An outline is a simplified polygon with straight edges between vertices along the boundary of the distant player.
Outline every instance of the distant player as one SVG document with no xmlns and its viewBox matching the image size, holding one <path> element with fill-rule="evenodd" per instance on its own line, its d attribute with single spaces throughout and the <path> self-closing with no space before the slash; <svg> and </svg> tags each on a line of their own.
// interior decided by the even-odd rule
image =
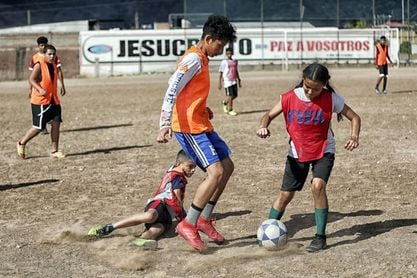
<svg viewBox="0 0 417 278">
<path fill-rule="evenodd" d="M 392 63 L 391 59 L 389 55 L 389 47 L 385 36 L 381 36 L 379 41 L 376 45 L 376 52 L 375 63 L 376 67 L 379 71 L 379 75 L 375 88 L 375 92 L 376 94 L 380 94 L 379 86 L 382 80 L 383 80 L 383 93 L 387 95 L 386 85 L 387 87 L 388 69 L 388 62 Z"/>
<path fill-rule="evenodd" d="M 136 214 L 121 220 L 112 224 L 103 225 L 91 228 L 87 235 L 100 237 L 105 236 L 117 229 L 145 224 L 145 231 L 138 237 L 131 241 L 131 244 L 141 247 L 150 249 L 154 249 L 158 246 L 156 239 L 170 228 L 172 224 L 172 219 L 176 218 L 179 222 L 187 214 L 183 208 L 183 204 L 187 181 L 186 178 L 190 177 L 194 174 L 196 166 L 187 156 L 183 150 L 178 152 L 174 165 L 167 171 L 152 198 L 148 200 L 147 204 L 143 213 Z"/>
<path fill-rule="evenodd" d="M 26 159 L 26 144 L 32 139 L 39 134 L 41 130 L 46 128 L 46 124 L 51 120 L 51 132 L 52 150 L 50 154 L 51 157 L 60 158 L 66 157 L 58 148 L 59 147 L 60 125 L 62 121 L 60 100 L 57 94 L 58 86 L 58 68 L 54 62 L 56 57 L 56 50 L 54 46 L 50 45 L 46 45 L 44 48 L 44 52 L 43 59 L 39 59 L 34 65 L 33 69 L 29 78 L 29 81 L 32 87 L 31 99 L 32 115 L 32 126 L 26 133 L 22 139 L 17 142 L 17 153 L 20 158 Z M 61 91 L 62 96 L 65 92 Z"/>
<path fill-rule="evenodd" d="M 222 88 L 222 80 L 224 85 L 226 97 L 226 100 L 222 101 L 223 108 L 224 112 L 229 115 L 236 116 L 237 114 L 233 108 L 233 102 L 238 96 L 238 85 L 241 89 L 241 81 L 238 70 L 238 60 L 233 57 L 233 48 L 226 48 L 226 58 L 221 63 L 219 69 L 220 74 L 219 79 L 218 89 L 221 90 Z"/>
<path fill-rule="evenodd" d="M 37 38 L 37 42 L 38 52 L 32 56 L 32 58 L 29 64 L 29 70 L 32 71 L 34 66 L 38 61 L 43 59 L 44 53 L 44 48 L 47 44 L 48 43 L 48 39 L 46 37 L 42 36 Z M 58 70 L 58 78 L 61 84 L 61 95 L 65 95 L 66 93 L 63 74 L 61 67 L 61 62 L 57 56 L 54 61 L 54 64 L 57 66 Z M 28 97 L 31 98 L 32 90 L 32 86 L 29 82 L 29 92 Z M 47 128 L 46 127 L 40 131 L 43 134 L 48 134 Z"/>
<path fill-rule="evenodd" d="M 325 231 L 328 215 L 328 203 L 326 188 L 333 166 L 335 157 L 336 145 L 331 126 L 332 113 L 338 114 L 338 119 L 344 116 L 351 121 L 351 134 L 344 147 L 351 151 L 359 146 L 360 118 L 329 85 L 330 76 L 326 67 L 317 63 L 312 63 L 303 70 L 302 80 L 296 88 L 281 95 L 277 104 L 261 118 L 257 135 L 262 138 L 267 138 L 271 135 L 268 127 L 274 118 L 283 113 L 287 131 L 290 137 L 288 154 L 281 188 L 278 197 L 273 204 L 268 218 L 280 220 L 284 213 L 286 207 L 292 200 L 296 191 L 301 191 L 307 178 L 311 166 L 312 174 L 311 186 L 315 210 L 316 234 L 311 244 L 307 247 L 307 251 L 314 252 L 325 249 L 327 245 Z"/>
<path fill-rule="evenodd" d="M 44 53 L 44 47 L 48 44 L 48 40 L 46 37 L 42 36 L 38 38 L 37 37 L 37 42 L 38 52 L 33 55 L 31 60 L 29 64 L 29 70 L 32 71 L 34 66 L 38 61 L 43 59 Z M 59 72 L 58 79 L 61 84 L 61 95 L 65 95 L 66 91 L 65 87 L 63 74 L 61 66 L 61 62 L 57 55 L 54 62 L 54 63 L 58 69 L 58 74 Z M 30 85 L 29 90 L 29 98 L 31 97 L 32 89 L 32 85 Z"/>
<path fill-rule="evenodd" d="M 211 217 L 214 208 L 234 170 L 234 165 L 230 157 L 230 150 L 227 145 L 214 130 L 210 121 L 213 117 L 213 112 L 206 106 L 210 88 L 209 61 L 208 57 L 212 57 L 222 54 L 225 46 L 236 39 L 235 30 L 226 17 L 213 15 L 205 22 L 200 40 L 181 57 L 178 63 L 177 69 L 170 79 L 168 88 L 165 95 L 161 111 L 160 122 L 160 128 L 157 138 L 157 142 L 166 143 L 171 136 L 171 131 L 174 131 L 177 140 L 189 157 L 202 169 L 207 172 L 207 177 L 198 187 L 186 218 L 178 224 L 176 230 L 189 244 L 199 251 L 205 250 L 205 245 L 197 231 L 201 231 L 218 244 L 222 244 L 226 240 L 214 227 L 214 222 Z"/>
</svg>

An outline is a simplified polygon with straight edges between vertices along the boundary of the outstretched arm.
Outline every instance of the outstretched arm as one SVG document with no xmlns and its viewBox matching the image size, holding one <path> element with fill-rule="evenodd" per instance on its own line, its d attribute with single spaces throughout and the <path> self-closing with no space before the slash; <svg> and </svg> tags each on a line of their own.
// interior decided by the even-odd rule
<svg viewBox="0 0 417 278">
<path fill-rule="evenodd" d="M 268 128 L 272 120 L 282 113 L 282 108 L 281 99 L 270 111 L 263 115 L 260 121 L 260 126 L 257 132 L 258 137 L 263 138 L 267 138 L 270 136 L 270 132 Z"/>
</svg>

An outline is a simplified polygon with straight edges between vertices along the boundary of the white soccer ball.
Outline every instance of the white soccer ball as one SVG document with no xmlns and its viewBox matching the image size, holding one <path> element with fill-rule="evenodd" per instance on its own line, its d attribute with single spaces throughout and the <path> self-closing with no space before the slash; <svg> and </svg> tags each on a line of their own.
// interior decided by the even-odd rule
<svg viewBox="0 0 417 278">
<path fill-rule="evenodd" d="M 287 240 L 287 229 L 285 225 L 281 221 L 274 219 L 268 219 L 264 221 L 259 227 L 257 231 L 257 239 L 259 246 L 263 247 L 269 250 L 277 249 L 277 248 L 282 246 L 286 244 Z"/>
</svg>

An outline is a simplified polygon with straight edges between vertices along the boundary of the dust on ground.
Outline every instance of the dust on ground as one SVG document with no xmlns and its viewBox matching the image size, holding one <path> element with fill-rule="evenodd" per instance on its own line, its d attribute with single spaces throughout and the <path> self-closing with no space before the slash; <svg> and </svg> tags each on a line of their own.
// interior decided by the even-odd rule
<svg viewBox="0 0 417 278">
<path fill-rule="evenodd" d="M 271 125 L 272 136 L 267 140 L 258 139 L 255 134 L 261 116 L 277 102 L 281 93 L 290 89 L 299 81 L 300 71 L 283 72 L 273 71 L 241 72 L 243 87 L 235 104 L 238 116 L 232 117 L 222 113 L 223 90 L 217 90 L 217 74 L 212 72 L 212 88 L 208 104 L 215 113 L 214 127 L 232 148 L 235 172 L 216 208 L 217 227 L 229 241 L 222 247 L 208 242 L 209 249 L 203 254 L 197 253 L 172 231 L 160 241 L 157 251 L 145 251 L 127 245 L 128 241 L 143 230 L 143 226 L 119 230 L 106 239 L 93 240 L 85 236 L 90 226 L 111 222 L 141 211 L 176 154 L 178 146 L 174 138 L 166 145 L 158 145 L 155 140 L 158 131 L 159 113 L 169 76 L 164 74 L 93 79 L 66 79 L 67 96 L 62 97 L 64 122 L 61 129 L 61 149 L 69 156 L 61 160 L 48 158 L 49 136 L 40 134 L 27 145 L 29 159 L 22 161 L 16 157 L 15 144 L 31 125 L 31 114 L 26 92 L 27 82 L 0 82 L 1 105 L 0 208 L 0 276 L 11 277 L 312 277 L 417 277 L 417 206 L 416 202 L 417 122 L 417 89 L 416 68 L 390 69 L 389 95 L 375 96 L 373 89 L 377 74 L 375 69 L 345 69 L 331 68 L 332 85 L 346 101 L 362 117 L 362 130 L 359 148 L 351 153 L 343 149 L 343 144 L 350 134 L 350 123 L 347 119 L 339 123 L 332 121 L 338 144 L 335 165 L 328 187 L 330 214 L 327 228 L 329 248 L 315 255 L 304 251 L 315 233 L 312 197 L 308 184 L 293 200 L 282 219 L 288 228 L 289 242 L 281 251 L 268 251 L 256 246 L 256 229 L 266 217 L 280 186 L 287 148 L 287 138 L 282 117 L 277 118 Z M 188 208 L 197 185 L 206 177 L 200 170 L 189 181 L 185 203 Z"/>
</svg>

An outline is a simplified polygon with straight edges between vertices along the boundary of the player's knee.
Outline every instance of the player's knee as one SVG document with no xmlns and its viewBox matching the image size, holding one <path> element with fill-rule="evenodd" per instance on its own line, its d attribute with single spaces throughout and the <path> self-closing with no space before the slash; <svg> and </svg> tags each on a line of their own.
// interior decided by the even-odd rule
<svg viewBox="0 0 417 278">
<path fill-rule="evenodd" d="M 147 223 L 151 223 L 155 222 L 158 218 L 158 213 L 155 209 L 151 209 L 146 212 L 146 217 Z"/>
<path fill-rule="evenodd" d="M 326 183 L 323 181 L 312 182 L 312 191 L 314 195 L 320 195 L 325 194 L 326 187 Z"/>
</svg>

